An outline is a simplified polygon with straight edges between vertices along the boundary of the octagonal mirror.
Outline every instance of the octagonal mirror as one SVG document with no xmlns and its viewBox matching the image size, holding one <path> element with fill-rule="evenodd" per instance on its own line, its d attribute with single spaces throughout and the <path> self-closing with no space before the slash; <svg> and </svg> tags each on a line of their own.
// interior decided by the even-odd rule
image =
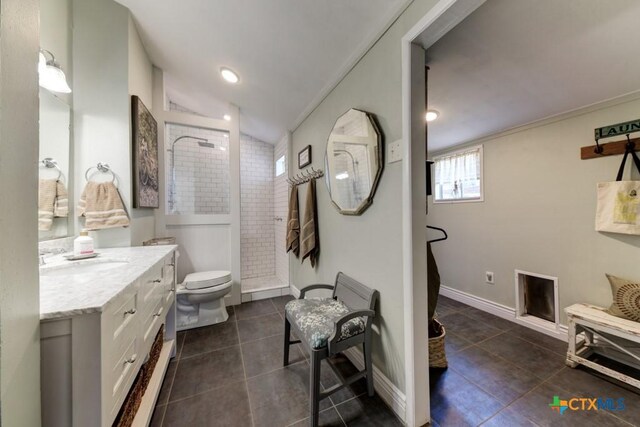
<svg viewBox="0 0 640 427">
<path fill-rule="evenodd" d="M 377 185 L 383 169 L 383 158 L 382 136 L 372 115 L 356 109 L 351 109 L 338 118 L 329 136 L 327 146 L 325 158 L 325 180 L 332 202 L 343 215 L 360 215 L 371 205 Z"/>
</svg>

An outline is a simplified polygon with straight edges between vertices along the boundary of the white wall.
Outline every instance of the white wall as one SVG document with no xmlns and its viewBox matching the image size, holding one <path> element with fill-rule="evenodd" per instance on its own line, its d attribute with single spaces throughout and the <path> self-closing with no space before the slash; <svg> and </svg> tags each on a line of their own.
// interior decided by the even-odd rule
<svg viewBox="0 0 640 427">
<path fill-rule="evenodd" d="M 101 0 L 73 0 L 73 66 L 74 84 L 73 91 L 74 107 L 75 201 L 78 201 L 86 183 L 84 175 L 86 170 L 100 162 L 107 162 L 119 178 L 119 190 L 127 209 L 131 212 L 131 183 L 130 104 L 128 92 L 128 47 L 129 11 L 113 1 Z M 128 246 L 131 241 L 131 229 L 117 228 L 92 232 L 97 247 Z M 76 226 L 78 230 L 82 228 L 83 221 Z"/>
<path fill-rule="evenodd" d="M 152 82 L 153 66 L 146 52 L 141 40 L 134 21 L 129 13 L 128 22 L 128 56 L 129 78 L 129 95 L 137 95 L 153 115 L 153 86 Z M 155 222 L 154 209 L 131 209 L 131 245 L 136 246 L 140 245 L 146 240 L 153 238 L 155 235 Z"/>
<path fill-rule="evenodd" d="M 40 426 L 40 364 L 39 297 L 37 213 L 38 107 L 38 80 L 37 71 L 39 36 L 39 0 L 3 0 L 0 4 L 0 193 L 4 199 L 0 206 L 0 233 L 2 240 L 0 247 L 0 424 L 4 427 Z"/>
<path fill-rule="evenodd" d="M 77 201 L 86 183 L 84 175 L 86 170 L 100 162 L 107 162 L 118 177 L 118 188 L 131 219 L 131 227 L 103 230 L 92 233 L 98 247 L 140 245 L 142 241 L 154 236 L 155 219 L 153 209 L 132 209 L 132 159 L 130 93 L 140 96 L 148 109 L 152 110 L 152 66 L 147 57 L 129 13 L 128 9 L 110 0 L 73 0 L 72 6 L 73 20 L 73 62 L 74 142 L 75 200 Z M 77 225 L 78 230 L 83 226 L 80 220 Z M 108 174 L 102 179 L 111 179 Z"/>
<path fill-rule="evenodd" d="M 379 315 L 375 321 L 377 332 L 374 336 L 373 362 L 401 391 L 405 390 L 404 365 L 404 329 L 402 247 L 402 193 L 401 162 L 386 165 L 372 206 L 361 216 L 341 216 L 331 203 L 325 184 L 321 180 L 317 182 L 317 198 L 320 240 L 320 253 L 318 266 L 314 271 L 308 261 L 301 265 L 299 259 L 291 258 L 292 270 L 291 284 L 298 287 L 318 282 L 332 283 L 338 271 L 342 271 L 367 285 L 380 291 Z M 324 156 L 327 138 L 337 118 L 352 107 L 370 112 L 376 115 L 386 143 L 402 138 L 402 123 L 401 37 L 435 4 L 435 0 L 415 0 L 391 27 L 339 84 L 294 132 L 290 175 L 297 173 L 297 153 L 305 146 L 311 143 L 313 154 L 313 167 L 324 170 Z M 306 185 L 300 188 L 300 203 L 305 203 Z"/>
<path fill-rule="evenodd" d="M 611 303 L 610 287 L 604 273 L 608 273 L 640 281 L 640 236 L 598 233 L 594 229 L 596 202 L 596 182 L 615 180 L 622 155 L 590 160 L 580 160 L 580 147 L 593 145 L 593 128 L 636 119 L 640 108 L 640 98 L 634 100 L 603 104 L 563 118 L 552 120 L 484 140 L 484 159 L 485 201 L 481 203 L 443 204 L 429 204 L 429 224 L 447 229 L 449 239 L 433 246 L 443 284 L 509 307 L 515 307 L 514 268 L 559 277 L 559 300 L 561 309 L 579 301 L 605 306 Z M 495 285 L 486 284 L 484 278 L 485 271 L 495 272 Z M 567 318 L 562 311 L 561 323 Z"/>
<path fill-rule="evenodd" d="M 240 143 L 240 164 L 241 236 L 241 263 L 242 279 L 249 278 L 271 276 L 275 276 L 274 179 L 274 146 L 245 134 L 241 134 Z"/>
</svg>

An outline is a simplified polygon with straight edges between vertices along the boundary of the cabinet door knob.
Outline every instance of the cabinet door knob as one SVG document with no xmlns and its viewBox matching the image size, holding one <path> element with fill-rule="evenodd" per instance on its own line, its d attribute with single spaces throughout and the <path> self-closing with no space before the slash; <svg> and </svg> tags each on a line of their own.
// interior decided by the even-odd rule
<svg viewBox="0 0 640 427">
<path fill-rule="evenodd" d="M 159 283 L 163 280 L 161 279 L 156 279 L 151 282 L 153 283 Z"/>
<path fill-rule="evenodd" d="M 130 309 L 124 312 L 125 315 L 130 314 L 131 314 L 131 315 L 136 313 L 138 311 L 134 308 Z"/>
<path fill-rule="evenodd" d="M 125 360 L 125 364 L 132 364 L 136 362 L 137 356 L 138 355 L 134 354 L 129 359 Z"/>
</svg>

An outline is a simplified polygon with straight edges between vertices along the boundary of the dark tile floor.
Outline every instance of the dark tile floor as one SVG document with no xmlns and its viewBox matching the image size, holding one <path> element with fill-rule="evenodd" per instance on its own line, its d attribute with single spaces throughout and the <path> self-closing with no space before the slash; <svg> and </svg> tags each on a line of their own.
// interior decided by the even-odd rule
<svg viewBox="0 0 640 427">
<path fill-rule="evenodd" d="M 439 316 L 446 329 L 446 350 L 449 366 L 447 370 L 430 370 L 431 399 L 431 415 L 435 426 L 501 426 L 505 427 L 528 426 L 640 426 L 640 393 L 634 389 L 585 369 L 572 369 L 564 366 L 567 344 L 561 341 L 441 296 L 438 305 Z M 562 399 L 577 397 L 599 397 L 624 398 L 626 408 L 621 411 L 566 411 L 562 416 L 550 409 L 549 405 L 556 394 Z"/>
<path fill-rule="evenodd" d="M 290 366 L 282 368 L 284 306 L 291 297 L 279 297 L 243 304 L 229 309 L 230 317 L 226 323 L 181 332 L 178 336 L 178 354 L 169 366 L 151 423 L 153 427 L 187 426 L 191 427 L 210 426 L 308 426 L 308 403 L 309 365 L 307 356 L 298 344 L 291 347 Z M 401 426 L 400 422 L 379 397 L 367 397 L 365 380 L 361 380 L 322 401 L 319 423 L 323 426 Z M 323 362 L 321 383 L 324 388 L 337 384 L 337 378 L 327 363 L 331 363 L 344 377 L 354 373 L 356 368 L 345 357 L 337 357 Z"/>
</svg>

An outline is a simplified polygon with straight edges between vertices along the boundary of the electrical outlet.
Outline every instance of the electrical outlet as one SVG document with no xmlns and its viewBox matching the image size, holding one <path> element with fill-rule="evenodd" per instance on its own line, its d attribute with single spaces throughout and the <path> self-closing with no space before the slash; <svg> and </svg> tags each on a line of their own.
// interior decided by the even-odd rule
<svg viewBox="0 0 640 427">
<path fill-rule="evenodd" d="M 403 160 L 402 159 L 402 140 L 400 139 L 387 144 L 387 163 L 391 163 Z"/>
<path fill-rule="evenodd" d="M 487 284 L 495 284 L 494 277 L 494 273 L 492 272 L 487 271 L 485 274 L 485 280 Z"/>
</svg>

